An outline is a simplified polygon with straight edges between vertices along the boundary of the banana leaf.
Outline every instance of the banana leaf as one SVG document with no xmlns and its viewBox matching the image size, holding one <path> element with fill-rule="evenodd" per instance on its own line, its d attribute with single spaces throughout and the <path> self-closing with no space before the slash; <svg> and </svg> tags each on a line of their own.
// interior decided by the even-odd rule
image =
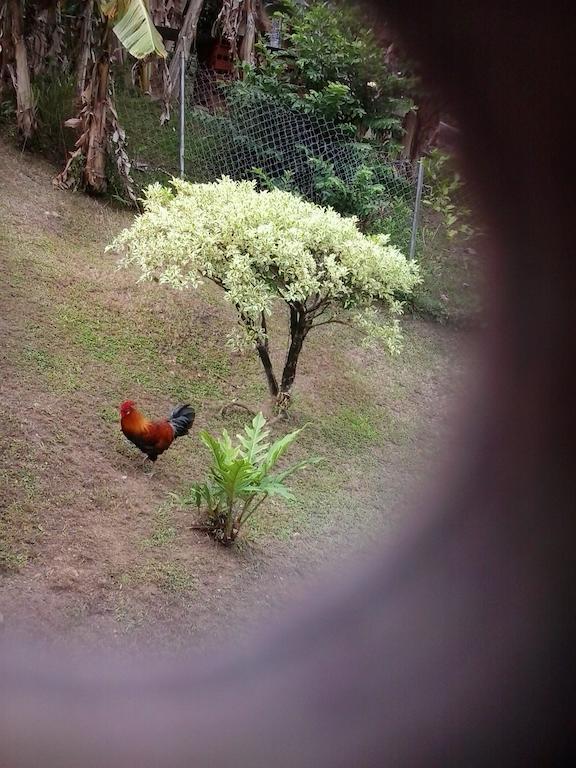
<svg viewBox="0 0 576 768">
<path fill-rule="evenodd" d="M 101 0 L 100 5 L 102 12 L 112 23 L 112 29 L 124 47 L 137 59 L 144 59 L 152 53 L 164 58 L 168 55 L 161 36 L 153 24 L 146 0 Z"/>
</svg>

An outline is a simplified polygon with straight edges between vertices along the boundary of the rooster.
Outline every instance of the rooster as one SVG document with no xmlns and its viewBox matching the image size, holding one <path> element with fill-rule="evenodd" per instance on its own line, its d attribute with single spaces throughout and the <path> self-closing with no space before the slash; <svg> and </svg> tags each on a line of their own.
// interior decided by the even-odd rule
<svg viewBox="0 0 576 768">
<path fill-rule="evenodd" d="M 176 438 L 187 434 L 192 426 L 195 416 L 195 410 L 188 404 L 178 405 L 173 410 L 169 418 L 164 420 L 150 421 L 137 409 L 134 401 L 128 400 L 121 404 L 120 409 L 122 431 L 126 438 L 141 450 L 151 462 L 155 462 L 158 456 L 168 449 Z"/>
</svg>

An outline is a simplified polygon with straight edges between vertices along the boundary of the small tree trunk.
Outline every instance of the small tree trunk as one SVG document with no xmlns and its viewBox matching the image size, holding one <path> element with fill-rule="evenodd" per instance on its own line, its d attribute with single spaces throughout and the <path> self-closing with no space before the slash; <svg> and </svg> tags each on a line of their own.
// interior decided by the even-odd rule
<svg viewBox="0 0 576 768">
<path fill-rule="evenodd" d="M 254 7 L 253 0 L 245 0 L 245 30 L 239 53 L 240 60 L 252 64 L 254 63 L 254 51 L 256 39 L 256 15 Z"/>
<path fill-rule="evenodd" d="M 256 344 L 256 348 L 264 369 L 266 375 L 269 391 L 273 398 L 277 397 L 279 389 L 276 377 L 274 373 L 271 359 L 269 353 L 269 348 L 266 319 L 264 312 L 262 311 L 260 320 L 261 324 L 261 340 Z"/>
<path fill-rule="evenodd" d="M 5 2 L 0 8 L 0 96 L 2 96 L 8 83 L 12 84 L 13 74 L 10 70 L 13 70 L 12 64 L 14 60 L 14 55 L 11 32 L 11 23 L 9 9 Z"/>
<path fill-rule="evenodd" d="M 60 10 L 58 0 L 52 0 L 45 7 L 33 5 L 28 13 L 27 24 L 31 31 L 27 35 L 26 40 L 31 77 L 35 77 L 56 64 L 62 48 L 63 38 L 63 30 L 61 24 Z"/>
<path fill-rule="evenodd" d="M 418 102 L 417 112 L 410 111 L 405 118 L 403 146 L 403 156 L 413 163 L 426 152 L 431 141 L 438 127 L 440 119 L 440 112 L 434 100 L 427 96 L 421 96 Z"/>
<path fill-rule="evenodd" d="M 170 118 L 170 103 L 171 95 L 170 74 L 166 59 L 155 57 L 149 62 L 149 91 L 152 98 L 162 102 L 162 111 L 160 121 L 162 125 Z M 150 0 L 149 8 L 153 22 L 157 28 L 179 29 L 183 23 L 182 15 L 185 9 L 185 3 L 166 2 L 166 0 Z M 164 40 L 167 50 L 171 51 L 175 46 L 172 41 Z"/>
<path fill-rule="evenodd" d="M 311 327 L 311 320 L 307 317 L 307 313 L 301 305 L 296 306 L 290 306 L 290 329 L 291 341 L 282 374 L 280 390 L 277 396 L 277 403 L 280 408 L 284 409 L 288 407 L 291 396 L 291 391 L 296 375 L 298 361 L 306 337 Z"/>
<path fill-rule="evenodd" d="M 290 392 L 296 376 L 297 366 L 299 358 L 306 335 L 307 331 L 299 331 L 296 335 L 292 337 L 290 345 L 282 375 L 280 390 L 278 394 L 278 401 L 280 405 L 290 400 Z"/>
<path fill-rule="evenodd" d="M 177 43 L 169 65 L 170 85 L 170 92 L 173 97 L 178 88 L 180 80 L 180 74 L 182 55 L 183 50 L 187 58 L 191 46 L 196 36 L 198 20 L 204 4 L 204 0 L 190 0 L 190 3 L 186 11 L 182 26 L 179 33 Z"/>
<path fill-rule="evenodd" d="M 266 375 L 269 391 L 272 397 L 275 398 L 279 395 L 279 387 L 274 373 L 267 342 L 261 344 L 257 344 L 256 348 Z"/>
<path fill-rule="evenodd" d="M 25 140 L 30 139 L 35 131 L 36 123 L 27 51 L 23 33 L 22 4 L 17 0 L 9 0 L 9 8 L 11 20 L 11 32 L 14 49 L 15 65 L 15 73 L 11 73 L 15 89 L 17 102 L 17 121 L 18 129 Z"/>
<path fill-rule="evenodd" d="M 89 130 L 84 175 L 85 183 L 88 190 L 98 193 L 104 193 L 107 187 L 106 176 L 107 141 L 107 115 L 110 60 L 110 31 L 108 21 L 103 32 L 101 52 L 95 64 L 91 80 L 90 95 Z"/>
<path fill-rule="evenodd" d="M 80 159 L 83 167 L 82 174 L 82 184 L 89 192 L 103 193 L 107 190 L 106 170 L 108 131 L 110 126 L 115 120 L 115 114 L 108 95 L 110 72 L 111 31 L 109 21 L 103 21 L 100 25 L 100 42 L 96 49 L 97 55 L 86 84 L 82 91 L 81 98 L 82 106 L 79 117 L 67 120 L 65 126 L 78 128 L 79 134 L 75 151 L 71 153 L 64 169 L 53 182 L 62 189 L 79 184 L 77 175 L 71 173 L 74 160 Z M 111 110 L 111 120 L 107 113 Z"/>
<path fill-rule="evenodd" d="M 93 4 L 94 0 L 86 0 L 85 6 L 82 15 L 82 21 L 80 27 L 80 36 L 79 51 L 76 72 L 76 94 L 79 101 L 85 88 L 88 66 L 92 49 L 92 24 Z"/>
</svg>

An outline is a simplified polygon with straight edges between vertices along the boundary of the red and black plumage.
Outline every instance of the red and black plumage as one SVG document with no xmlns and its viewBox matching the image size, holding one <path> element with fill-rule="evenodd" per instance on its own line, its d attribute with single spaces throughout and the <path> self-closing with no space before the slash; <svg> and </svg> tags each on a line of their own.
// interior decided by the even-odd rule
<svg viewBox="0 0 576 768">
<path fill-rule="evenodd" d="M 188 433 L 193 424 L 195 416 L 195 411 L 188 403 L 176 406 L 168 418 L 163 420 L 152 421 L 148 419 L 138 410 L 134 401 L 128 400 L 122 403 L 120 407 L 122 433 L 154 463 L 158 456 L 168 449 L 175 439 Z"/>
</svg>

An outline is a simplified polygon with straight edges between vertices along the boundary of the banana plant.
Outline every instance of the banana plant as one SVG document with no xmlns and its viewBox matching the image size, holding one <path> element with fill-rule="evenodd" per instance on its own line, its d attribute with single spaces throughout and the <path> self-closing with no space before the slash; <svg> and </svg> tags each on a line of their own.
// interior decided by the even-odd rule
<svg viewBox="0 0 576 768">
<path fill-rule="evenodd" d="M 285 480 L 301 468 L 321 462 L 320 457 L 309 457 L 279 471 L 274 471 L 278 463 L 301 433 L 302 429 L 295 430 L 270 444 L 269 439 L 270 431 L 266 426 L 266 418 L 259 412 L 237 437 L 235 444 L 225 429 L 218 439 L 205 430 L 199 433 L 201 440 L 211 453 L 212 463 L 209 472 L 209 478 L 206 482 L 193 484 L 188 494 L 177 499 L 184 504 L 194 504 L 199 510 L 203 508 L 208 520 L 208 528 L 219 541 L 228 546 L 234 542 L 243 526 L 270 496 L 277 496 L 286 500 L 294 500 L 293 492 L 285 485 Z"/>
<path fill-rule="evenodd" d="M 8 0 L 0 3 L 0 89 L 2 85 L 2 79 L 8 75 L 14 89 L 16 100 L 16 114 L 18 131 L 25 141 L 32 137 L 37 127 L 35 104 L 32 86 L 29 58 L 25 36 L 24 2 L 20 0 Z"/>
<path fill-rule="evenodd" d="M 111 31 L 115 34 L 127 51 L 137 59 L 143 59 L 149 56 L 167 57 L 167 53 L 161 38 L 151 19 L 147 0 L 98 0 L 97 6 L 101 17 L 98 26 L 97 44 L 93 63 L 90 70 L 85 72 L 86 81 L 80 84 L 81 106 L 79 115 L 66 121 L 66 127 L 77 129 L 79 137 L 63 171 L 57 177 L 55 182 L 59 187 L 67 188 L 81 185 L 91 192 L 102 193 L 107 189 L 106 162 L 111 147 L 121 177 L 125 183 L 127 193 L 136 200 L 131 191 L 130 166 L 123 145 L 123 132 L 119 125 L 110 95 L 110 71 Z M 79 163 L 82 168 L 80 181 L 73 172 Z M 85 44 L 89 45 L 88 35 Z"/>
</svg>

